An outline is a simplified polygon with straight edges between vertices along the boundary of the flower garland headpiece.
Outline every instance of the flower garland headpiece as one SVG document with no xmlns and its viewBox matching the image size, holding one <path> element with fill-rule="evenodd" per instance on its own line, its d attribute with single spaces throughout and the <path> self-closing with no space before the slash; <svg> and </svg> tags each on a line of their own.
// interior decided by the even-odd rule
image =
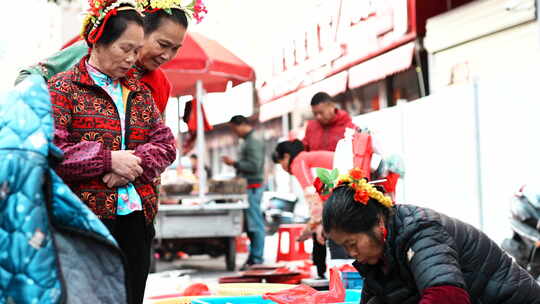
<svg viewBox="0 0 540 304">
<path fill-rule="evenodd" d="M 82 37 L 87 39 L 87 41 L 93 44 L 97 42 L 101 36 L 106 23 L 110 17 L 116 15 L 117 11 L 128 10 L 136 10 L 137 4 L 134 0 L 89 0 L 90 7 L 85 16 L 83 23 L 81 34 Z M 93 25 L 91 29 L 87 31 L 89 25 Z"/>
<path fill-rule="evenodd" d="M 391 198 L 385 195 L 366 180 L 363 171 L 357 168 L 351 170 L 346 174 L 339 175 L 337 168 L 331 171 L 321 168 L 317 168 L 317 177 L 314 183 L 315 188 L 323 200 L 328 197 L 335 188 L 346 185 L 355 190 L 354 200 L 362 204 L 367 205 L 370 198 L 374 199 L 387 208 L 391 208 L 394 204 Z"/>
<path fill-rule="evenodd" d="M 190 19 L 195 19 L 199 24 L 208 12 L 206 7 L 201 0 L 194 0 L 189 4 L 185 6 L 181 5 L 182 0 L 138 0 L 138 4 L 141 10 L 151 13 L 159 10 L 163 10 L 172 16 L 172 9 L 178 9 L 184 11 Z"/>
</svg>

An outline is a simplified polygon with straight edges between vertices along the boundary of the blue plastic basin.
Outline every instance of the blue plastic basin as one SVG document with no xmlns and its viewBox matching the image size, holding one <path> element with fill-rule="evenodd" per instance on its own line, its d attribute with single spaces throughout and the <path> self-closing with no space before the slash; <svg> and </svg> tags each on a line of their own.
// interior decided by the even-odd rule
<svg viewBox="0 0 540 304">
<path fill-rule="evenodd" d="M 362 289 L 364 280 L 358 272 L 342 272 L 342 280 L 345 288 L 348 289 Z"/>
</svg>

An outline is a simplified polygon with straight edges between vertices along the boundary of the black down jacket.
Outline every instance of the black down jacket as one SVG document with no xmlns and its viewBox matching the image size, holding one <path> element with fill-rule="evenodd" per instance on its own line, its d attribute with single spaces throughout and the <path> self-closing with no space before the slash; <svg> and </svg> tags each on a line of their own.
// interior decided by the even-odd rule
<svg viewBox="0 0 540 304">
<path fill-rule="evenodd" d="M 527 272 L 514 263 L 509 256 L 482 232 L 472 226 L 429 209 L 410 205 L 397 205 L 387 224 L 388 236 L 385 247 L 384 264 L 389 271 L 383 272 L 383 263 L 376 265 L 363 265 L 355 262 L 354 266 L 365 279 L 361 303 L 368 303 L 406 304 L 419 303 L 422 291 L 430 287 L 449 285 L 465 289 L 470 295 L 471 303 L 481 304 L 510 303 L 520 304 L 529 303 L 540 303 L 540 287 Z"/>
</svg>

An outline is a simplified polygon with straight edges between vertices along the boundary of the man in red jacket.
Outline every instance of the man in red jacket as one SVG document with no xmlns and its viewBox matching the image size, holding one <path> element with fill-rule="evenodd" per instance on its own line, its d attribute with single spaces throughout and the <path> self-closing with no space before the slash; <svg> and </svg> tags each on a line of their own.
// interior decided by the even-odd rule
<svg viewBox="0 0 540 304">
<path fill-rule="evenodd" d="M 305 151 L 335 151 L 338 141 L 344 137 L 345 128 L 356 128 L 347 112 L 337 108 L 331 96 L 324 92 L 319 92 L 314 95 L 311 100 L 312 111 L 315 119 L 308 121 L 303 142 Z M 316 232 L 313 235 L 313 261 L 322 272 L 325 272 L 326 246 L 318 242 Z M 343 248 L 337 245 L 330 240 L 330 249 L 331 257 L 335 259 L 344 259 L 349 257 Z M 317 228 L 312 227 L 310 230 L 306 230 L 306 234 L 310 231 L 317 232 Z M 305 239 L 307 235 L 303 235 L 299 240 Z M 311 205 L 316 202 L 307 202 Z"/>
<path fill-rule="evenodd" d="M 306 151 L 317 151 L 321 150 L 330 151 L 335 151 L 338 141 L 344 137 L 344 132 L 346 128 L 355 128 L 351 118 L 347 112 L 337 108 L 331 96 L 324 92 L 319 92 L 312 97 L 311 104 L 313 114 L 315 119 L 308 122 L 303 143 Z"/>
</svg>

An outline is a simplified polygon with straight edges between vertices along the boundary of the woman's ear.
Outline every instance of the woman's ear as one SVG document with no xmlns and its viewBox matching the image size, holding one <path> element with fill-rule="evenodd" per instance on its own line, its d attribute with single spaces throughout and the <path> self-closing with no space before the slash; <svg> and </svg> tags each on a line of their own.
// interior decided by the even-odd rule
<svg viewBox="0 0 540 304">
<path fill-rule="evenodd" d="M 387 236 L 388 232 L 383 218 L 382 216 L 379 216 L 378 227 L 379 225 L 379 231 L 381 234 L 382 240 L 383 242 L 386 241 Z"/>
<path fill-rule="evenodd" d="M 290 160 L 290 153 L 284 153 L 283 158 L 285 161 L 289 162 Z"/>
</svg>

